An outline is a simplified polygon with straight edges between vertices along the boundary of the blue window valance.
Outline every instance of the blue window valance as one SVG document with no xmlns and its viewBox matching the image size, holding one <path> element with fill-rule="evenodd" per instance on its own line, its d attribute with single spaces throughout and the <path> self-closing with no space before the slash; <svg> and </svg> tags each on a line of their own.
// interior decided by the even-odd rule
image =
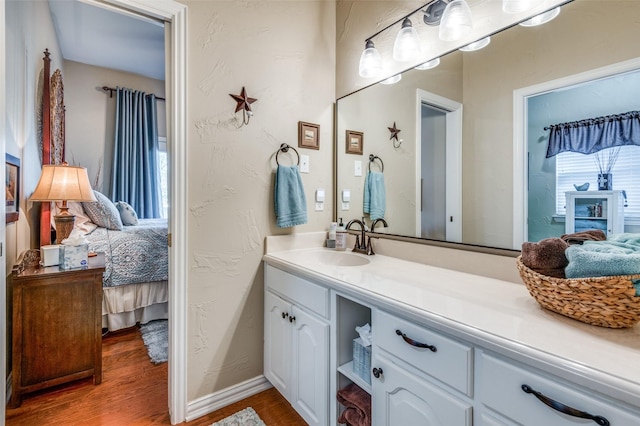
<svg viewBox="0 0 640 426">
<path fill-rule="evenodd" d="M 607 148 L 626 145 L 640 145 L 640 111 L 631 111 L 625 113 L 551 125 L 543 130 L 550 130 L 548 150 L 545 158 L 552 157 L 562 152 L 570 151 L 586 154 L 591 154 Z"/>
</svg>

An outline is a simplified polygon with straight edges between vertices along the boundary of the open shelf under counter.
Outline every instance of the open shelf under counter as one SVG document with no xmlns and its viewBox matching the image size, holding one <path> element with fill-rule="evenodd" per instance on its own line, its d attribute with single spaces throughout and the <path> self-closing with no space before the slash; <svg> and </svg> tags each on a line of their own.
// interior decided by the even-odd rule
<svg viewBox="0 0 640 426">
<path fill-rule="evenodd" d="M 353 361 L 350 361 L 344 364 L 343 364 L 338 367 L 338 372 L 353 382 L 369 394 L 372 392 L 371 384 L 369 384 L 356 374 L 353 370 Z"/>
</svg>

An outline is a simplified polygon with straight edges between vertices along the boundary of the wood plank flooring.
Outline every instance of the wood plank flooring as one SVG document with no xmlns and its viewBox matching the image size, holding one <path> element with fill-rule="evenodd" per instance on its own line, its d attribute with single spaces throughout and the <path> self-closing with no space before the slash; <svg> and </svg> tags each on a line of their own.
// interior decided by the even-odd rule
<svg viewBox="0 0 640 426">
<path fill-rule="evenodd" d="M 83 426 L 170 425 L 168 410 L 167 362 L 156 366 L 150 362 L 137 326 L 110 334 L 103 338 L 103 383 L 95 387 L 90 378 L 44 391 L 25 395 L 21 407 L 6 410 L 6 426 L 78 425 Z M 295 412 L 291 405 L 273 388 L 187 423 L 194 426 L 207 426 L 249 406 L 253 408 L 268 426 L 307 426 L 306 422 Z"/>
</svg>

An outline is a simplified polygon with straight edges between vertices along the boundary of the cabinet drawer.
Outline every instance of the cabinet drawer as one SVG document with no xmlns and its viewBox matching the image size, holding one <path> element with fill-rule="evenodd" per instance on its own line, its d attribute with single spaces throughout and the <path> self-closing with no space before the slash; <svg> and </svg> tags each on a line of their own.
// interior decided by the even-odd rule
<svg viewBox="0 0 640 426">
<path fill-rule="evenodd" d="M 443 382 L 464 394 L 471 396 L 472 392 L 472 370 L 473 348 L 418 325 L 376 309 L 372 323 L 373 341 L 376 345 L 431 376 Z M 426 344 L 434 347 L 435 352 L 428 348 L 414 346 L 418 343 Z M 414 345 L 404 340 L 403 334 L 409 340 L 413 340 Z"/>
<path fill-rule="evenodd" d="M 265 265 L 265 285 L 288 299 L 328 319 L 329 309 L 329 290 L 326 288 L 266 264 Z"/>
<path fill-rule="evenodd" d="M 524 425 L 552 425 L 557 426 L 583 424 L 597 424 L 591 420 L 582 419 L 559 412 L 541 402 L 534 394 L 524 392 L 522 386 L 526 384 L 532 389 L 561 404 L 594 416 L 601 416 L 607 419 L 611 426 L 623 426 L 637 424 L 640 413 L 628 411 L 622 408 L 618 404 L 590 394 L 591 391 L 561 381 L 542 376 L 528 367 L 524 367 L 482 352 L 478 367 L 479 371 L 479 377 L 478 396 L 484 405 L 515 421 Z"/>
</svg>

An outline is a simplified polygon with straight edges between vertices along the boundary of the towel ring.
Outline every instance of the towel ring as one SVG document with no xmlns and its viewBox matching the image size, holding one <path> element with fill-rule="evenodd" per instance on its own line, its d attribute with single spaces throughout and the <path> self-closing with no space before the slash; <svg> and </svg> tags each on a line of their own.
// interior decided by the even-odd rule
<svg viewBox="0 0 640 426">
<path fill-rule="evenodd" d="M 285 143 L 282 143 L 276 154 L 276 161 L 277 165 L 279 165 L 278 158 L 279 153 L 282 152 L 286 153 L 291 149 L 296 153 L 297 159 L 297 165 L 301 164 L 300 163 L 300 158 L 299 154 L 297 150 L 291 146 Z"/>
<path fill-rule="evenodd" d="M 384 166 L 383 162 L 381 158 L 372 154 L 370 154 L 369 157 L 369 171 L 371 171 L 371 165 L 376 159 L 379 160 L 381 167 L 381 172 L 384 172 Z"/>
</svg>

